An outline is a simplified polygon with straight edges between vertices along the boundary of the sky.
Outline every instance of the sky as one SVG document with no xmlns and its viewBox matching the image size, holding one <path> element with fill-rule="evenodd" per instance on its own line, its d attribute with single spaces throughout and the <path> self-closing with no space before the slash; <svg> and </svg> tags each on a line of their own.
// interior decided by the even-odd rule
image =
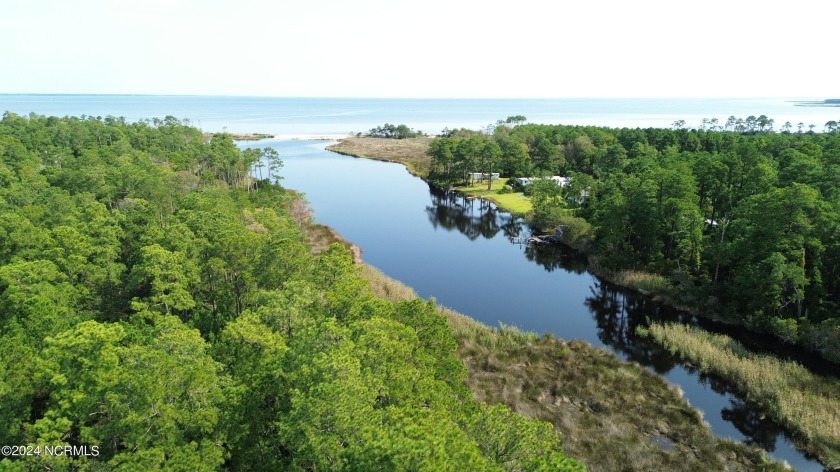
<svg viewBox="0 0 840 472">
<path fill-rule="evenodd" d="M 840 97 L 836 21 L 840 14 L 840 3 L 835 0 L 801 0 L 797 2 L 772 2 L 752 0 L 624 0 L 522 0 L 502 2 L 495 0 L 224 0 L 0 0 L 0 93 L 170 94 L 305 97 L 529 98 L 656 97 Z"/>
</svg>

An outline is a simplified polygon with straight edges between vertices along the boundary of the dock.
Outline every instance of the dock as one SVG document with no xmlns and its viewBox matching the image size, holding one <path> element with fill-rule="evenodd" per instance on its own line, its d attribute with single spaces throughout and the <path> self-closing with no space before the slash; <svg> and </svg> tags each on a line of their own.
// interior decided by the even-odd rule
<svg viewBox="0 0 840 472">
<path fill-rule="evenodd" d="M 547 235 L 545 236 L 526 236 L 528 237 L 521 236 L 509 237 L 511 243 L 516 244 L 536 244 L 534 245 L 553 244 L 558 242 L 556 237 L 552 235 Z"/>
</svg>

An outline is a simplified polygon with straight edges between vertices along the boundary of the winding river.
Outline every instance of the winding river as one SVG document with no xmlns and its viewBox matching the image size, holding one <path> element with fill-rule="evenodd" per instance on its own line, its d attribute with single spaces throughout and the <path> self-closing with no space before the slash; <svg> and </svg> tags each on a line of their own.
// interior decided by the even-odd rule
<svg viewBox="0 0 840 472">
<path fill-rule="evenodd" d="M 715 325 L 626 292 L 589 274 L 583 260 L 556 248 L 541 248 L 511 242 L 511 237 L 529 235 L 529 230 L 523 221 L 486 202 L 443 193 L 410 174 L 401 165 L 343 156 L 324 150 L 328 142 L 271 140 L 240 144 L 244 147 L 274 147 L 284 161 L 282 185 L 304 192 L 319 222 L 330 226 L 363 249 L 363 260 L 415 289 L 423 298 L 434 297 L 438 302 L 491 326 L 504 324 L 539 333 L 551 333 L 563 339 L 581 339 L 616 354 L 620 358 L 640 363 L 682 389 L 688 402 L 700 410 L 716 434 L 762 446 L 773 458 L 785 461 L 799 471 L 823 471 L 823 466 L 796 449 L 781 428 L 728 390 L 727 385 L 685 367 L 663 349 L 635 335 L 634 327 L 651 319 L 700 324 L 711 330 L 730 333 L 760 349 L 760 341 L 729 327 Z"/>
</svg>

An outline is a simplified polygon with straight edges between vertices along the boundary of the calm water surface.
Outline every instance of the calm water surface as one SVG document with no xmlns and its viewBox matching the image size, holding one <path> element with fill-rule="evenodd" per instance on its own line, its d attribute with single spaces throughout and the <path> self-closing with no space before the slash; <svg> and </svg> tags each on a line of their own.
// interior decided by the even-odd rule
<svg viewBox="0 0 840 472">
<path fill-rule="evenodd" d="M 445 128 L 482 128 L 508 116 L 525 115 L 531 123 L 625 127 L 670 127 L 675 120 L 685 120 L 688 127 L 699 127 L 703 118 L 717 118 L 722 126 L 728 117 L 745 118 L 764 114 L 775 121 L 777 130 L 788 120 L 796 130 L 797 123 L 812 124 L 820 132 L 828 120 L 840 120 L 840 107 L 796 107 L 794 101 L 829 98 L 665 98 L 553 99 L 407 99 L 317 98 L 191 96 L 117 95 L 22 95 L 0 94 L 0 113 L 8 111 L 23 115 L 31 113 L 61 116 L 104 116 L 124 117 L 129 121 L 173 116 L 179 119 L 189 119 L 192 124 L 206 131 L 255 132 L 283 135 L 308 134 L 343 135 L 352 132 L 363 132 L 385 123 L 402 124 L 434 135 Z"/>
<path fill-rule="evenodd" d="M 434 297 L 438 302 L 494 327 L 502 323 L 538 333 L 551 333 L 565 339 L 581 339 L 617 354 L 620 358 L 637 361 L 680 387 L 691 404 L 700 409 L 716 434 L 759 445 L 774 458 L 787 461 L 798 470 L 818 471 L 824 468 L 795 449 L 780 428 L 728 391 L 726 385 L 682 366 L 666 352 L 634 335 L 634 328 L 648 318 L 708 324 L 693 317 L 625 293 L 585 272 L 585 262 L 556 248 L 539 248 L 512 243 L 509 237 L 529 235 L 529 228 L 520 220 L 483 201 L 444 194 L 409 174 L 401 165 L 347 157 L 324 151 L 325 142 L 274 140 L 242 145 L 277 148 L 284 162 L 284 185 L 305 192 L 319 222 L 333 227 L 363 249 L 364 260 L 415 289 L 422 298 Z M 711 329 L 727 331 L 723 326 L 707 326 Z"/>
</svg>

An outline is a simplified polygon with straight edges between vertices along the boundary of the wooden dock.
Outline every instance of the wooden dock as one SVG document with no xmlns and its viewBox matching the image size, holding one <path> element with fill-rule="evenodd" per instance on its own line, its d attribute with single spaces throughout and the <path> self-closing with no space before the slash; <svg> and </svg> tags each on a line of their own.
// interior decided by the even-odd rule
<svg viewBox="0 0 840 472">
<path fill-rule="evenodd" d="M 538 245 L 549 244 L 553 244 L 557 242 L 557 238 L 552 235 L 547 235 L 545 236 L 529 236 L 525 237 L 521 236 L 511 237 L 509 238 L 512 244 L 533 244 Z"/>
</svg>

